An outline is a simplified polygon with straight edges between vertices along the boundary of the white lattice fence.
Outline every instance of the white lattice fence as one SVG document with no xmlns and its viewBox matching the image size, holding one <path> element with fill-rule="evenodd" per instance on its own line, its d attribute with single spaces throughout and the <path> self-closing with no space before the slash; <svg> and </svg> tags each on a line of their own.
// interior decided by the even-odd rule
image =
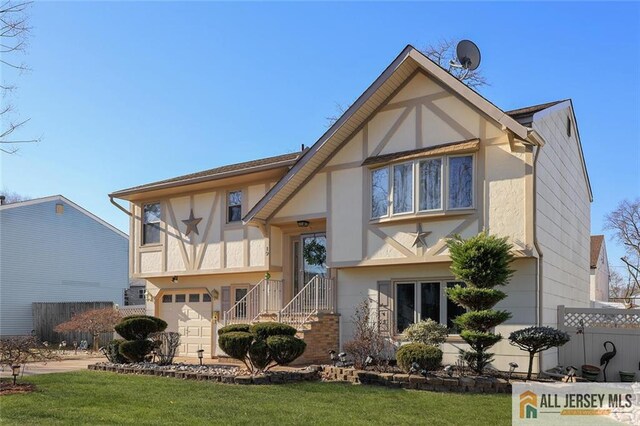
<svg viewBox="0 0 640 426">
<path fill-rule="evenodd" d="M 605 348 L 604 343 L 608 341 L 614 344 L 617 352 L 614 358 L 610 361 L 607 371 L 608 381 L 619 381 L 618 371 L 636 371 L 636 378 L 640 378 L 640 309 L 588 308 L 567 308 L 558 305 L 558 328 L 569 333 L 572 341 L 559 348 L 559 363 L 564 366 L 573 365 L 578 367 L 584 364 L 600 366 L 600 359 L 605 352 L 611 351 L 611 346 Z M 584 328 L 584 334 L 578 334 L 580 328 Z"/>
<path fill-rule="evenodd" d="M 122 306 L 118 307 L 118 309 L 123 316 L 140 315 L 146 315 L 146 306 L 144 305 L 133 305 L 131 306 Z"/>
</svg>

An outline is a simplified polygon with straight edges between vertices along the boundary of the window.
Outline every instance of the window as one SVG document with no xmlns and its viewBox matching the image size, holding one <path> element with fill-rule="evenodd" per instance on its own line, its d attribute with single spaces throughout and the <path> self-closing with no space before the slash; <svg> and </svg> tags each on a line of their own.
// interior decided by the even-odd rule
<svg viewBox="0 0 640 426">
<path fill-rule="evenodd" d="M 419 211 L 436 210 L 442 209 L 442 158 L 435 158 L 423 161 L 419 163 Z"/>
<path fill-rule="evenodd" d="M 386 168 L 379 169 L 372 171 L 372 195 L 371 200 L 372 210 L 371 214 L 372 218 L 375 218 L 387 216 L 389 205 L 389 169 L 385 167 Z"/>
<path fill-rule="evenodd" d="M 571 137 L 571 133 L 572 123 L 571 119 L 568 115 L 567 117 L 566 132 L 568 137 Z"/>
<path fill-rule="evenodd" d="M 200 294 L 189 294 L 189 302 L 200 302 Z"/>
<path fill-rule="evenodd" d="M 371 218 L 374 219 L 409 213 L 442 211 L 448 209 L 466 209 L 473 208 L 474 188 L 473 155 L 464 155 L 448 156 L 418 160 L 411 162 L 392 165 L 371 171 Z"/>
<path fill-rule="evenodd" d="M 413 163 L 404 163 L 406 164 L 395 165 L 393 168 L 394 172 L 393 177 L 393 214 L 405 213 L 413 211 Z"/>
<path fill-rule="evenodd" d="M 173 299 L 173 296 L 169 294 L 164 294 L 162 298 L 162 303 L 172 303 Z"/>
<path fill-rule="evenodd" d="M 233 191 L 228 193 L 227 198 L 227 223 L 237 222 L 241 220 L 242 212 L 242 191 Z"/>
<path fill-rule="evenodd" d="M 153 203 L 143 205 L 143 245 L 148 244 L 160 243 L 160 220 L 161 216 L 160 207 L 160 203 Z"/>
<path fill-rule="evenodd" d="M 138 289 L 138 298 L 144 298 L 145 296 L 145 289 Z"/>
<path fill-rule="evenodd" d="M 186 297 L 185 294 L 176 294 L 175 297 L 175 302 L 178 303 L 184 303 L 186 301 Z"/>
<path fill-rule="evenodd" d="M 467 311 L 447 299 L 445 289 L 462 283 L 454 282 L 426 281 L 400 282 L 395 282 L 395 316 L 396 332 L 401 333 L 410 325 L 418 321 L 430 319 L 442 324 L 447 324 L 451 334 L 456 334 L 459 332 L 453 324 L 452 320 L 459 315 Z"/>
<path fill-rule="evenodd" d="M 449 158 L 449 195 L 448 206 L 450 209 L 469 208 L 473 205 L 472 199 L 473 197 L 472 178 L 473 156 L 458 156 Z"/>
<path fill-rule="evenodd" d="M 211 295 L 208 293 L 204 293 L 203 296 L 202 301 L 205 302 L 211 302 Z"/>
</svg>

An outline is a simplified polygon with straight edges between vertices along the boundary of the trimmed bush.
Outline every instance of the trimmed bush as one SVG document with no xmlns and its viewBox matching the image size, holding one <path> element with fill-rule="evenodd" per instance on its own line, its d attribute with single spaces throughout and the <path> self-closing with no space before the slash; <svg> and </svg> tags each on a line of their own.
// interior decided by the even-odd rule
<svg viewBox="0 0 640 426">
<path fill-rule="evenodd" d="M 144 340 L 152 333 L 157 332 L 157 323 L 149 318 L 133 318 L 129 319 L 125 319 L 114 327 L 117 333 L 125 339 L 129 341 L 134 340 Z"/>
<path fill-rule="evenodd" d="M 125 363 L 129 360 L 121 354 L 119 350 L 120 345 L 126 341 L 122 339 L 114 339 L 109 342 L 105 347 L 105 355 L 109 362 L 116 363 Z"/>
<path fill-rule="evenodd" d="M 165 331 L 168 326 L 169 325 L 165 321 L 160 318 L 154 316 L 144 315 L 131 315 L 124 318 L 122 319 L 124 320 L 142 318 L 149 319 L 153 321 L 156 325 L 157 329 L 156 332 L 160 332 Z"/>
<path fill-rule="evenodd" d="M 258 370 L 263 370 L 271 363 L 272 359 L 269 349 L 265 340 L 257 340 L 250 346 L 248 354 L 251 362 Z"/>
<path fill-rule="evenodd" d="M 250 331 L 258 340 L 265 340 L 271 336 L 295 336 L 297 330 L 293 327 L 289 325 L 281 323 L 275 322 L 264 322 L 262 323 L 257 323 L 251 326 Z"/>
<path fill-rule="evenodd" d="M 500 301 L 507 297 L 507 294 L 502 291 L 494 289 L 483 288 L 463 287 L 457 284 L 456 286 L 447 290 L 447 294 L 450 300 L 459 305 L 467 309 L 474 308 L 481 310 L 491 309 Z"/>
<path fill-rule="evenodd" d="M 301 339 L 288 335 L 278 335 L 276 336 L 271 336 L 266 339 L 266 343 L 269 349 L 269 352 L 272 358 L 280 365 L 288 365 L 304 353 L 307 344 Z"/>
<path fill-rule="evenodd" d="M 447 327 L 429 318 L 429 319 L 415 323 L 406 328 L 403 333 L 403 338 L 413 343 L 423 343 L 429 345 L 436 346 L 445 342 L 448 335 Z"/>
<path fill-rule="evenodd" d="M 509 319 L 512 315 L 506 311 L 499 311 L 490 309 L 486 310 L 471 311 L 460 315 L 453 320 L 454 324 L 462 329 L 475 330 L 483 332 L 487 332 L 496 326 Z"/>
<path fill-rule="evenodd" d="M 439 348 L 421 343 L 410 343 L 401 346 L 396 353 L 396 357 L 398 365 L 402 370 L 408 373 L 411 369 L 414 362 L 418 364 L 421 370 L 432 371 L 437 370 L 440 366 L 442 361 L 443 353 Z"/>
<path fill-rule="evenodd" d="M 452 261 L 451 270 L 455 276 L 469 286 L 476 288 L 491 288 L 506 285 L 514 272 L 509 266 L 513 259 L 513 255 L 509 252 L 513 246 L 507 242 L 507 238 L 499 238 L 482 232 L 474 237 L 464 240 L 458 237 L 448 241 L 448 247 Z"/>
<path fill-rule="evenodd" d="M 527 380 L 531 380 L 532 368 L 535 354 L 553 347 L 558 347 L 563 345 L 570 341 L 570 334 L 551 327 L 543 326 L 534 326 L 512 332 L 509 337 L 510 343 L 529 353 L 529 362 Z"/>
<path fill-rule="evenodd" d="M 460 334 L 461 338 L 467 342 L 475 350 L 484 350 L 492 346 L 498 342 L 502 339 L 502 335 L 488 332 L 481 332 L 470 330 L 463 330 Z"/>
<path fill-rule="evenodd" d="M 228 355 L 233 358 L 240 360 L 246 363 L 246 357 L 254 338 L 252 334 L 246 332 L 236 331 L 234 332 L 228 332 L 220 335 L 218 340 L 220 348 Z"/>
<path fill-rule="evenodd" d="M 218 335 L 220 335 L 231 332 L 245 332 L 249 333 L 250 331 L 250 325 L 248 324 L 233 324 L 222 327 L 218 331 Z"/>
<path fill-rule="evenodd" d="M 149 340 L 131 340 L 120 343 L 119 350 L 120 354 L 127 358 L 130 362 L 140 362 L 144 361 L 145 357 L 150 353 L 154 346 L 153 342 Z"/>
</svg>

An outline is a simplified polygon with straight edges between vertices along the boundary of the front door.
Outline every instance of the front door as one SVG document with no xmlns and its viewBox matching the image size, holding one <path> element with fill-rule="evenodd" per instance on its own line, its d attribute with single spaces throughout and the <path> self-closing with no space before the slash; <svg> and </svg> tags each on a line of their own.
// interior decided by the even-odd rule
<svg viewBox="0 0 640 426">
<path fill-rule="evenodd" d="M 328 277 L 329 272 L 326 263 L 326 234 L 322 233 L 316 233 L 312 234 L 303 234 L 298 238 L 293 239 L 292 244 L 292 271 L 293 293 L 294 297 L 314 276 Z"/>
</svg>

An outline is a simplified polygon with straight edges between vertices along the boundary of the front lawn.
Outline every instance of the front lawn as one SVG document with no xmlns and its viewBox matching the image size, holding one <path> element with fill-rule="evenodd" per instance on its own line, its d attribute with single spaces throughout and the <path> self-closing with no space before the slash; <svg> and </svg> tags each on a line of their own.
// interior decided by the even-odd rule
<svg viewBox="0 0 640 426">
<path fill-rule="evenodd" d="M 310 424 L 350 425 L 393 424 L 427 424 L 431 425 L 458 424 L 490 425 L 510 424 L 510 395 L 438 393 L 341 384 L 312 382 L 295 384 L 259 386 L 227 385 L 159 377 L 123 375 L 114 373 L 83 371 L 83 372 L 48 374 L 23 379 L 37 385 L 37 391 L 29 394 L 0 396 L 0 423 L 21 425 L 32 424 Z"/>
</svg>

